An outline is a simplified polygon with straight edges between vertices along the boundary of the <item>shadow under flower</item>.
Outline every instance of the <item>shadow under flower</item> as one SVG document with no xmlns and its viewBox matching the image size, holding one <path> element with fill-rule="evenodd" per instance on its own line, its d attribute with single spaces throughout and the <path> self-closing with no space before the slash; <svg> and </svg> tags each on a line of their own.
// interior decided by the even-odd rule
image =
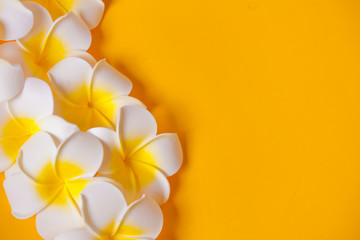
<svg viewBox="0 0 360 240">
<path fill-rule="evenodd" d="M 157 239 L 160 240 L 177 240 L 177 227 L 178 225 L 180 212 L 178 210 L 175 199 L 176 199 L 177 193 L 181 183 L 181 175 L 186 170 L 188 157 L 187 154 L 187 141 L 185 127 L 180 125 L 175 116 L 174 109 L 170 109 L 166 104 L 157 102 L 150 97 L 143 83 L 147 79 L 138 79 L 135 74 L 127 69 L 125 63 L 118 59 L 108 59 L 110 64 L 111 64 L 118 70 L 130 79 L 133 83 L 133 90 L 130 95 L 131 96 L 137 98 L 145 104 L 150 112 L 152 113 L 157 121 L 158 127 L 158 133 L 177 133 L 181 142 L 184 156 L 182 167 L 174 176 L 169 177 L 169 181 L 171 186 L 171 192 L 169 200 L 163 205 L 161 207 L 163 211 L 164 219 L 164 224 L 162 232 Z M 93 42 L 89 50 L 89 52 L 98 60 L 106 58 L 102 52 L 101 46 L 104 40 L 103 33 L 101 29 L 101 24 L 92 31 Z M 104 16 L 106 13 L 113 0 L 103 0 L 105 4 L 105 9 Z"/>
</svg>

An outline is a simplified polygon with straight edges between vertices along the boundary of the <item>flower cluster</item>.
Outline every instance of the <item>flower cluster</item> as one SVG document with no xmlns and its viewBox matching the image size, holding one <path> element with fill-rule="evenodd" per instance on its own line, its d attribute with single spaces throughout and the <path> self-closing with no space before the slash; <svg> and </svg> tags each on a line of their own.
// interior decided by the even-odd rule
<svg viewBox="0 0 360 240">
<path fill-rule="evenodd" d="M 155 239 L 162 229 L 163 217 L 159 206 L 169 200 L 170 188 L 167 178 L 178 171 L 182 163 L 182 151 L 177 134 L 157 134 L 157 125 L 154 118 L 141 101 L 129 96 L 132 89 L 132 82 L 104 60 L 97 62 L 87 51 L 91 43 L 91 29 L 98 25 L 104 12 L 104 3 L 100 0 L 49 0 L 49 5 L 56 6 L 60 17 L 50 13 L 46 7 L 32 1 L 0 0 L 0 97 L 0 171 L 5 171 L 4 188 L 12 209 L 12 213 L 16 218 L 23 219 L 36 215 L 36 226 L 39 233 L 44 239 L 67 240 L 116 239 Z"/>
</svg>

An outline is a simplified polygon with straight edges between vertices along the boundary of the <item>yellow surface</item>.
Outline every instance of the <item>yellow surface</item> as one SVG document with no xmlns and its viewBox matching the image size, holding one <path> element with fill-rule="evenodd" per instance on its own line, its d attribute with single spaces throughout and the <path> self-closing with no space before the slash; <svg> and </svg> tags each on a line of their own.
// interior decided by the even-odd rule
<svg viewBox="0 0 360 240">
<path fill-rule="evenodd" d="M 185 150 L 185 163 L 178 175 L 171 178 L 172 194 L 170 201 L 164 206 L 165 224 L 160 240 L 215 240 L 219 239 L 270 240 L 360 240 L 360 29 L 360 2 L 356 0 L 222 0 L 112 0 L 100 27 L 94 30 L 93 54 L 99 59 L 104 57 L 134 81 L 133 95 L 141 99 L 156 116 L 161 132 L 178 132 Z M 33 220 L 21 221 L 12 219 L 3 191 L 1 193 L 0 231 L 3 239 L 37 239 Z"/>
</svg>

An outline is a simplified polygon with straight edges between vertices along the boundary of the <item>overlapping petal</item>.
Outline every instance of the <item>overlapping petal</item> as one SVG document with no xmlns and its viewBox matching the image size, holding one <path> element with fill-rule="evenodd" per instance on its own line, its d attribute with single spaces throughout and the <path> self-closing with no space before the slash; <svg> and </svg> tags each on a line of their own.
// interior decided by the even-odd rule
<svg viewBox="0 0 360 240">
<path fill-rule="evenodd" d="M 90 47 L 91 41 L 91 34 L 88 28 L 82 20 L 78 16 L 71 12 L 62 17 L 56 20 L 51 27 L 49 32 L 42 46 L 41 58 L 39 60 L 50 66 L 52 66 L 60 60 L 61 60 L 66 53 L 73 50 L 81 50 L 86 51 Z"/>
<path fill-rule="evenodd" d="M 160 168 L 167 176 L 171 176 L 176 173 L 179 169 L 182 163 L 181 158 L 182 160 L 182 151 L 178 136 L 175 134 L 160 134 L 147 143 L 138 151 L 133 154 L 131 158 L 148 164 Z"/>
<path fill-rule="evenodd" d="M 43 79 L 45 71 L 44 69 L 35 62 L 33 57 L 24 49 L 22 47 L 18 42 L 12 41 L 14 42 L 6 42 L 0 45 L 0 58 L 6 59 L 9 63 L 16 65 L 16 64 L 20 65 L 23 70 L 25 78 L 26 77 L 32 77 L 34 76 Z"/>
<path fill-rule="evenodd" d="M 27 78 L 25 82 L 24 87 L 20 94 L 15 98 L 8 102 L 8 108 L 12 116 L 16 119 L 20 119 L 20 123 L 24 119 L 32 119 L 37 120 L 41 118 L 52 114 L 54 109 L 53 108 L 54 105 L 52 92 L 48 85 L 43 81 L 39 79 L 35 78 Z"/>
<path fill-rule="evenodd" d="M 153 166 L 139 162 L 135 160 L 132 160 L 131 166 L 134 173 L 136 179 L 136 183 L 135 188 L 138 194 L 135 196 L 137 197 L 141 194 L 146 194 L 150 196 L 160 204 L 164 203 L 168 200 L 170 193 L 170 186 L 166 176 L 160 169 L 155 166 Z"/>
<path fill-rule="evenodd" d="M 95 234 L 91 234 L 89 230 L 83 227 L 79 228 L 77 228 L 67 231 L 66 231 L 58 235 L 55 239 L 56 240 L 92 240 L 95 238 L 96 240 L 96 236 Z"/>
<path fill-rule="evenodd" d="M 83 225 L 82 219 L 77 208 L 71 200 L 66 195 L 66 193 L 61 193 L 57 200 L 62 204 L 53 203 L 47 207 L 36 216 L 36 227 L 41 237 L 47 240 L 51 240 L 55 238 L 59 234 L 73 228 L 82 227 Z"/>
<path fill-rule="evenodd" d="M 116 121 L 119 108 L 125 105 L 143 105 L 140 101 L 134 98 L 127 96 L 131 90 L 132 86 L 131 82 L 107 63 L 103 60 L 99 62 L 93 67 L 86 61 L 80 58 L 71 57 L 63 60 L 56 64 L 48 73 L 53 88 L 59 96 L 58 106 L 56 113 L 68 121 L 77 124 L 81 130 L 86 130 L 93 127 L 106 127 L 115 129 Z"/>
<path fill-rule="evenodd" d="M 90 29 L 94 28 L 98 25 L 102 18 L 105 6 L 102 0 L 56 0 L 63 9 L 67 12 L 71 11 L 79 15 L 86 22 Z"/>
<path fill-rule="evenodd" d="M 124 198 L 119 190 L 111 184 L 102 182 L 92 184 L 85 188 L 82 194 L 83 203 L 82 206 L 82 212 L 86 227 L 73 229 L 58 235 L 54 240 L 73 240 L 78 239 L 82 240 L 121 239 L 155 239 L 159 234 L 162 228 L 163 222 L 163 218 L 161 210 L 155 201 L 148 197 L 143 196 L 142 198 L 134 202 L 128 206 Z"/>
<path fill-rule="evenodd" d="M 58 193 L 61 189 L 59 187 L 55 187 L 51 185 L 38 185 L 27 176 L 24 174 L 17 173 L 12 175 L 4 180 L 4 188 L 12 210 L 12 214 L 17 218 L 21 219 L 25 219 L 30 217 L 42 210 Z M 46 193 L 46 197 L 38 194 L 38 192 Z"/>
<path fill-rule="evenodd" d="M 52 160 L 57 152 L 57 147 L 51 136 L 45 132 L 41 131 L 33 136 L 21 149 L 21 154 L 19 158 L 18 164 L 23 173 L 24 173 L 30 178 L 34 181 L 41 184 L 48 184 L 50 185 L 55 184 L 61 180 L 57 177 L 56 173 L 52 167 Z"/>
<path fill-rule="evenodd" d="M 0 40 L 15 40 L 20 38 L 24 36 L 29 32 L 33 25 L 33 16 L 32 12 L 22 5 L 22 3 L 18 0 L 0 0 Z"/>
<path fill-rule="evenodd" d="M 18 65 L 13 65 L 8 62 L 4 60 L 0 59 L 0 102 L 7 101 L 13 98 L 20 92 L 23 87 L 24 83 L 24 74 L 21 67 Z"/>
<path fill-rule="evenodd" d="M 127 201 L 131 202 L 138 197 L 145 193 L 153 198 L 160 204 L 166 202 L 170 193 L 170 187 L 166 177 L 172 175 L 178 171 L 182 163 L 183 156 L 181 146 L 178 138 L 176 134 L 163 134 L 156 136 L 157 128 L 155 120 L 149 111 L 139 106 L 129 105 L 121 108 L 117 125 L 117 132 L 104 128 L 93 128 L 88 131 L 100 139 L 104 145 L 105 153 L 104 161 L 100 171 L 100 175 L 112 178 L 122 184 Z"/>
<path fill-rule="evenodd" d="M 39 57 L 45 38 L 53 23 L 53 21 L 50 15 L 47 10 L 40 5 L 34 2 L 27 1 L 23 3 L 33 14 L 34 18 L 34 24 L 30 31 L 27 35 L 17 41 L 22 47 L 32 54 L 34 58 L 39 58 Z"/>
<path fill-rule="evenodd" d="M 142 238 L 155 239 L 160 233 L 162 228 L 163 222 L 163 218 L 162 213 L 159 207 L 156 202 L 152 199 L 148 197 L 142 197 L 141 199 L 136 201 L 130 205 L 119 226 L 115 235 L 117 237 L 125 237 Z"/>
<path fill-rule="evenodd" d="M 119 136 L 121 142 L 123 154 L 126 156 L 131 155 L 137 148 L 156 136 L 157 130 L 157 125 L 155 120 L 149 111 L 145 109 L 137 107 L 122 107 L 119 112 L 119 118 L 117 124 L 117 132 Z"/>
<path fill-rule="evenodd" d="M 68 139 L 62 144 L 58 152 L 57 157 L 55 164 L 55 168 L 58 176 L 65 180 L 82 178 L 87 177 L 91 177 L 95 175 L 99 169 L 102 163 L 103 155 L 103 149 L 101 144 L 98 139 L 97 139 L 90 134 L 81 132 L 76 132 Z"/>
<path fill-rule="evenodd" d="M 85 188 L 81 194 L 83 200 L 82 211 L 84 220 L 89 227 L 96 232 L 99 236 L 107 236 L 111 235 L 116 231 L 118 226 L 128 207 L 125 199 L 121 192 L 117 189 L 111 184 L 102 182 L 98 182 L 92 184 Z"/>
<path fill-rule="evenodd" d="M 55 115 L 50 115 L 44 117 L 39 120 L 38 119 L 37 126 L 43 131 L 45 131 L 51 134 L 55 141 L 56 139 L 57 143 L 59 143 L 70 136 L 74 133 L 78 131 L 79 131 L 79 129 L 76 125 L 69 123 L 60 117 Z"/>
</svg>

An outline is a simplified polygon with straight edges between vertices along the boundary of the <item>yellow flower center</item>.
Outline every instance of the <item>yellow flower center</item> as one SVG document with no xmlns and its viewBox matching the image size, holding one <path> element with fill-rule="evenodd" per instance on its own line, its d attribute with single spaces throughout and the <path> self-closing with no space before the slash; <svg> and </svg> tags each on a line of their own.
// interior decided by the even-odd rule
<svg viewBox="0 0 360 240">
<path fill-rule="evenodd" d="M 5 154 L 15 161 L 18 155 L 20 149 L 25 142 L 34 134 L 40 130 L 36 124 L 35 120 L 27 118 L 19 118 L 17 119 L 11 119 L 3 126 L 2 133 L 3 137 L 0 141 L 0 144 Z"/>
<path fill-rule="evenodd" d="M 88 181 L 87 180 L 79 179 L 72 180 L 72 179 L 82 174 L 83 170 L 76 165 L 70 162 L 66 161 L 62 161 L 57 164 L 58 173 L 56 175 L 53 165 L 49 162 L 38 175 L 37 179 L 39 182 L 36 187 L 41 198 L 48 200 L 50 200 L 55 197 L 57 198 L 52 203 L 61 205 L 66 203 L 69 198 L 72 202 L 73 201 L 78 198 L 81 192 L 86 186 Z"/>
</svg>

